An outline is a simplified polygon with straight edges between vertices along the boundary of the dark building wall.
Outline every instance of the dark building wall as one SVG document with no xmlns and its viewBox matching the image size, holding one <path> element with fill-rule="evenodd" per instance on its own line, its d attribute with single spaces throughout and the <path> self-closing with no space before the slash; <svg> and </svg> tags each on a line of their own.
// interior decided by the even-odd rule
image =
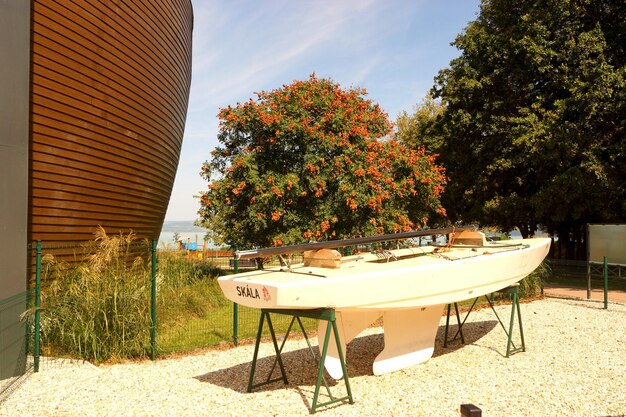
<svg viewBox="0 0 626 417">
<path fill-rule="evenodd" d="M 27 261 L 28 188 L 29 108 L 30 28 L 30 1 L 0 0 L 0 301 L 26 289 L 25 273 Z"/>
<path fill-rule="evenodd" d="M 66 1 L 35 0 L 33 4 L 32 49 L 32 106 L 30 239 L 51 242 L 90 240 L 97 226 L 101 225 L 109 232 L 134 230 L 140 237 L 158 238 L 169 200 L 180 154 L 190 87 L 193 14 L 190 0 Z"/>
<path fill-rule="evenodd" d="M 20 315 L 26 308 L 26 292 L 28 201 L 29 96 L 30 38 L 30 1 L 0 0 L 0 380 L 17 377 L 25 372 L 25 327 L 20 320 Z M 4 389 L 4 381 L 0 386 Z"/>
</svg>

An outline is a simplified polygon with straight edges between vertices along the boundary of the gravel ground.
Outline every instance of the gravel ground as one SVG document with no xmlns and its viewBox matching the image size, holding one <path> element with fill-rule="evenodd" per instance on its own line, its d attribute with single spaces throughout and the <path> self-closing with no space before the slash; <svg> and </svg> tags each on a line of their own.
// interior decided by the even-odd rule
<svg viewBox="0 0 626 417">
<path fill-rule="evenodd" d="M 348 371 L 355 404 L 341 403 L 318 409 L 319 416 L 460 416 L 460 404 L 471 403 L 482 409 L 484 417 L 540 416 L 626 416 L 626 305 L 611 303 L 606 311 L 599 302 L 547 298 L 521 305 L 527 350 L 505 359 L 506 337 L 490 309 L 472 312 L 464 328 L 466 345 L 454 342 L 442 348 L 443 327 L 440 328 L 433 358 L 423 364 L 382 376 L 372 376 L 371 364 L 383 345 L 382 328 L 369 328 L 348 346 Z M 0 407 L 0 416 L 302 416 L 309 414 L 315 383 L 316 371 L 304 339 L 289 339 L 283 355 L 290 384 L 275 383 L 251 393 L 246 392 L 248 377 L 254 346 L 250 345 L 224 350 L 211 350 L 198 354 L 178 358 L 96 367 L 91 364 L 66 362 L 30 377 Z M 259 364 L 261 372 L 271 366 L 272 344 L 262 343 Z M 330 381 L 333 394 L 340 397 L 346 392 L 344 383 Z M 510 306 L 497 306 L 498 314 L 508 317 Z M 328 397 L 320 395 L 322 402 Z"/>
</svg>

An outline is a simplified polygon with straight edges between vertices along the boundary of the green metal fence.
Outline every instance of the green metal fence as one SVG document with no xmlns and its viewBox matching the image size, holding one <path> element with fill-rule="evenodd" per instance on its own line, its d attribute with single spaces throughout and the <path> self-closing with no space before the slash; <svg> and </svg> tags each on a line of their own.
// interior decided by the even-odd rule
<svg viewBox="0 0 626 417">
<path fill-rule="evenodd" d="M 58 245 L 38 242 L 32 246 L 33 272 L 31 280 L 30 307 L 24 316 L 28 326 L 35 371 L 55 363 L 61 358 L 80 358 L 97 362 L 122 357 L 149 357 L 154 359 L 158 356 L 187 351 L 223 344 L 236 344 L 241 340 L 254 339 L 260 315 L 258 310 L 238 306 L 224 298 L 215 277 L 231 273 L 239 266 L 232 256 L 224 256 L 224 250 L 191 251 L 157 250 L 156 242 L 119 242 L 108 244 L 87 245 L 83 243 Z M 275 323 L 278 329 L 287 329 L 288 319 Z M 306 326 L 312 328 L 316 324 L 312 321 Z M 211 258 L 210 253 L 222 255 Z"/>
</svg>

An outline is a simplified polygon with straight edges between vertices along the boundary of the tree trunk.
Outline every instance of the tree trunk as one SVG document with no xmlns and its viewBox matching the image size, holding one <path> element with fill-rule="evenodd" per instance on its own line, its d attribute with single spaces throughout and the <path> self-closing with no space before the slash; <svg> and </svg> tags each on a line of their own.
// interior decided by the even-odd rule
<svg viewBox="0 0 626 417">
<path fill-rule="evenodd" d="M 529 238 L 532 234 L 533 236 L 535 229 L 536 231 L 536 227 L 535 225 L 523 224 L 518 224 L 517 227 L 520 232 L 520 233 L 524 239 Z"/>
<path fill-rule="evenodd" d="M 563 223 L 557 228 L 558 244 L 559 248 L 558 253 L 558 258 L 563 259 L 573 259 L 571 240 L 571 229 L 570 224 Z"/>
<path fill-rule="evenodd" d="M 517 227 L 523 239 L 526 239 L 528 236 L 528 230 L 525 224 L 518 224 Z"/>
</svg>

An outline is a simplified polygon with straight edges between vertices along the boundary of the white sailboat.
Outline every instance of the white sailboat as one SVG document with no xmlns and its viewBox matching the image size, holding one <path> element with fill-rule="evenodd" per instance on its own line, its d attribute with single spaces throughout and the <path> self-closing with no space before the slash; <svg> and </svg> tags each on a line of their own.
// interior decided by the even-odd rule
<svg viewBox="0 0 626 417">
<path fill-rule="evenodd" d="M 371 253 L 362 253 L 344 257 L 328 247 L 346 246 L 346 241 L 326 242 L 319 249 L 313 244 L 282 248 L 239 252 L 240 258 L 250 258 L 305 249 L 304 263 L 219 277 L 218 282 L 225 296 L 230 300 L 249 307 L 275 309 L 302 309 L 335 308 L 342 348 L 368 326 L 382 316 L 385 342 L 385 348 L 374 361 L 373 372 L 378 375 L 397 370 L 425 361 L 432 356 L 437 329 L 445 305 L 497 291 L 521 280 L 538 267 L 548 253 L 551 239 L 541 238 L 488 242 L 483 233 L 467 230 L 457 231 L 448 239 L 451 244 L 443 246 L 421 246 Z M 330 342 L 325 364 L 326 369 L 334 379 L 342 378 L 342 370 L 334 340 Z M 400 234 L 373 238 L 379 241 L 400 239 Z M 320 326 L 317 339 L 323 338 L 325 333 Z M 434 234 L 435 230 L 412 235 Z"/>
</svg>

